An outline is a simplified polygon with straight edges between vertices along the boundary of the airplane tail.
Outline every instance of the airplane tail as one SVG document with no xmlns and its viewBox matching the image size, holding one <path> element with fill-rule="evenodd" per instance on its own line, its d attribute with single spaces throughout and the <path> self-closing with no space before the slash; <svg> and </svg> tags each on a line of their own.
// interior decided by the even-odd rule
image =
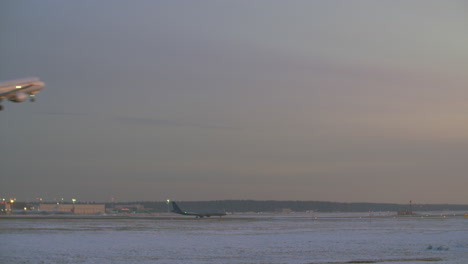
<svg viewBox="0 0 468 264">
<path fill-rule="evenodd" d="M 176 213 L 183 214 L 183 212 L 178 206 L 175 202 L 172 202 L 172 206 L 173 208 L 172 212 Z"/>
</svg>

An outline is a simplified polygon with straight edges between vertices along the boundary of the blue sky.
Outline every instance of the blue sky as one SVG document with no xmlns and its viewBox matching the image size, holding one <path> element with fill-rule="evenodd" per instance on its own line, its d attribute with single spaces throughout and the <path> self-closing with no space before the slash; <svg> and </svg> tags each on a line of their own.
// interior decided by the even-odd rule
<svg viewBox="0 0 468 264">
<path fill-rule="evenodd" d="M 36 75 L 48 84 L 35 103 L 4 102 L 5 109 L 0 115 L 2 181 L 0 196 L 28 200 L 41 197 L 51 200 L 60 198 L 93 201 L 126 200 L 206 200 L 239 199 L 314 200 L 366 202 L 466 203 L 468 140 L 466 72 L 468 65 L 467 4 L 461 1 L 140 1 L 4 1 L 0 10 L 0 79 L 5 80 Z"/>
</svg>

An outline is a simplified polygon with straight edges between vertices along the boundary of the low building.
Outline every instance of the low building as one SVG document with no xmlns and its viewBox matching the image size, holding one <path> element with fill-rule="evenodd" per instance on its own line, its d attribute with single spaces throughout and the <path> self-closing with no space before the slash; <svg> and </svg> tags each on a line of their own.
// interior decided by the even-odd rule
<svg viewBox="0 0 468 264">
<path fill-rule="evenodd" d="M 145 211 L 144 205 L 138 204 L 116 204 L 109 208 L 108 207 L 108 212 L 117 213 L 134 213 L 141 212 Z"/>
<path fill-rule="evenodd" d="M 86 214 L 90 214 L 105 213 L 105 205 L 103 204 L 39 204 L 38 210 L 41 211 L 54 212 L 63 213 Z"/>
<path fill-rule="evenodd" d="M 11 208 L 9 203 L 0 201 L 0 214 L 5 214 L 10 211 L 11 211 Z"/>
</svg>

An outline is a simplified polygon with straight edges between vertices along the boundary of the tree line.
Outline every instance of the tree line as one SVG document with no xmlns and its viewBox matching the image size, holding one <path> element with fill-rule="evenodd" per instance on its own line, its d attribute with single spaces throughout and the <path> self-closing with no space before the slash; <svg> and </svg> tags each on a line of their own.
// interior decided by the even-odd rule
<svg viewBox="0 0 468 264">
<path fill-rule="evenodd" d="M 411 204 L 413 205 L 405 204 L 381 203 L 346 203 L 336 202 L 314 201 L 276 201 L 246 200 L 216 200 L 214 201 L 176 201 L 179 206 L 185 210 L 225 210 L 228 212 L 280 212 L 284 209 L 290 210 L 294 212 L 304 212 L 308 211 L 321 212 L 371 212 L 369 211 L 380 212 L 407 210 L 411 209 L 416 212 L 419 211 L 444 211 L 442 210 L 459 211 L 468 210 L 468 205 L 444 204 Z M 145 209 L 149 209 L 155 212 L 166 212 L 172 209 L 172 205 L 161 201 L 139 201 L 135 202 L 129 202 L 125 203 L 119 202 L 119 204 L 139 204 L 143 205 Z M 113 207 L 114 203 L 107 203 L 105 207 Z"/>
</svg>

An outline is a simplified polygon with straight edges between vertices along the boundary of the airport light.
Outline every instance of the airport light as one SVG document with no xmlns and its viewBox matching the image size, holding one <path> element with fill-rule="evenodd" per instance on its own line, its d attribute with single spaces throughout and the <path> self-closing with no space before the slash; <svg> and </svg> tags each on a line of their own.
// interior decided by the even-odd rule
<svg viewBox="0 0 468 264">
<path fill-rule="evenodd" d="M 76 200 L 77 201 L 74 197 L 72 200 L 73 205 L 74 203 L 75 205 Z"/>
<path fill-rule="evenodd" d="M 170 199 L 166 199 L 167 208 L 167 212 L 170 213 L 170 204 L 169 206 L 170 202 Z"/>
</svg>

